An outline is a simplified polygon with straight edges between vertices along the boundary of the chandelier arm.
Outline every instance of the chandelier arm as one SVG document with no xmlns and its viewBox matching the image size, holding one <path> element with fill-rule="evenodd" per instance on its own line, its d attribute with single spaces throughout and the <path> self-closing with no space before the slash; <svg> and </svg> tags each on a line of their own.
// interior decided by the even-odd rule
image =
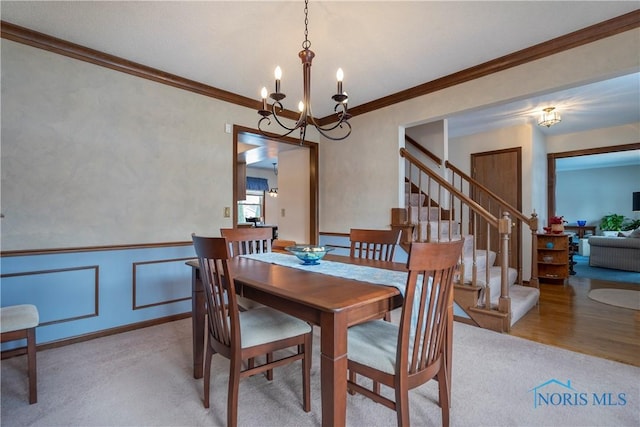
<svg viewBox="0 0 640 427">
<path fill-rule="evenodd" d="M 320 126 L 315 120 L 314 118 L 311 118 L 309 122 L 316 128 L 320 131 L 325 132 L 329 132 L 339 127 L 342 128 L 343 123 L 350 127 L 350 123 L 349 125 L 348 121 L 349 120 L 344 118 L 344 114 L 340 114 L 338 122 L 334 125 L 332 126 L 324 127 Z"/>
<path fill-rule="evenodd" d="M 286 132 L 282 134 L 277 134 L 275 133 L 261 128 L 261 123 L 263 119 L 261 119 L 258 123 L 258 129 L 262 135 L 269 137 L 273 136 L 275 134 L 279 138 L 283 138 L 291 134 L 296 129 L 291 129 Z"/>
<path fill-rule="evenodd" d="M 344 106 L 342 112 L 338 116 L 339 120 L 334 126 L 328 127 L 323 127 L 316 121 L 315 117 L 312 112 L 312 108 L 310 104 L 307 111 L 309 111 L 307 123 L 313 126 L 320 131 L 327 132 L 335 129 L 343 123 L 347 121 L 350 116 L 346 116 L 347 118 L 345 119 L 345 115 Z M 334 111 L 337 111 L 338 105 L 336 105 Z"/>
<path fill-rule="evenodd" d="M 273 134 L 273 132 L 271 132 L 262 128 L 262 125 L 263 121 L 267 120 L 267 126 L 271 126 L 271 121 L 268 116 L 265 116 L 260 119 L 258 123 L 258 131 L 265 136 L 271 136 L 268 134 Z M 292 133 L 296 128 L 289 128 L 285 127 L 288 131 L 286 133 L 282 134 L 276 134 L 280 137 L 285 137 Z M 280 123 L 277 119 L 277 116 L 273 116 L 275 117 L 277 122 Z M 284 126 L 282 124 L 280 125 L 284 127 Z"/>
<path fill-rule="evenodd" d="M 280 111 L 284 111 L 283 110 L 282 104 L 278 101 L 277 101 L 272 104 L 271 108 L 274 119 L 280 126 L 288 131 L 290 131 L 285 135 L 287 135 L 299 127 L 299 124 L 300 120 L 297 121 L 293 128 L 288 127 L 284 123 L 280 121 L 279 117 L 276 112 L 276 103 Z"/>
<path fill-rule="evenodd" d="M 267 121 L 267 125 L 268 127 L 271 123 L 271 121 L 268 116 L 264 116 L 259 120 L 258 125 L 259 130 L 263 122 L 264 121 L 266 120 Z"/>
<path fill-rule="evenodd" d="M 335 126 L 328 128 L 323 128 L 315 124 L 313 124 L 321 135 L 326 138 L 330 140 L 336 141 L 343 140 L 350 136 L 352 128 L 349 122 L 347 120 L 338 122 Z M 327 133 L 339 127 L 343 129 L 343 125 L 347 125 L 345 126 L 348 127 L 348 132 L 344 136 L 340 137 L 336 137 L 332 136 Z"/>
</svg>

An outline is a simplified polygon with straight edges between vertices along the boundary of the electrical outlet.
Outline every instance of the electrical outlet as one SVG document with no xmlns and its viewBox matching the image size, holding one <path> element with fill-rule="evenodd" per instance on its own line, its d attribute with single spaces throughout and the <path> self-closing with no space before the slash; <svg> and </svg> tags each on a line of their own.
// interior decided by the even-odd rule
<svg viewBox="0 0 640 427">
<path fill-rule="evenodd" d="M 230 216 L 230 207 L 225 207 L 224 210 L 224 214 L 223 214 L 225 218 L 229 218 Z"/>
<path fill-rule="evenodd" d="M 281 217 L 285 217 L 285 210 L 283 207 L 281 210 Z"/>
</svg>

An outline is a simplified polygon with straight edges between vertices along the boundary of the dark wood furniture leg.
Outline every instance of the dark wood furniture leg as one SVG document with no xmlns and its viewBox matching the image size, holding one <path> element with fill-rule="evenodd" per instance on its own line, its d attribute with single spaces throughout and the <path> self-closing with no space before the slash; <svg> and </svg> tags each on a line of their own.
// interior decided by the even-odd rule
<svg viewBox="0 0 640 427">
<path fill-rule="evenodd" d="M 200 275 L 200 270 L 197 268 L 192 268 L 192 318 L 193 362 L 193 375 L 195 379 L 203 378 L 204 335 L 205 319 L 205 301 L 204 290 Z"/>
<path fill-rule="evenodd" d="M 322 425 L 326 427 L 332 426 L 337 427 L 346 425 L 347 372 L 347 321 L 345 313 L 331 313 L 323 312 L 321 319 L 321 388 L 322 410 Z"/>
</svg>

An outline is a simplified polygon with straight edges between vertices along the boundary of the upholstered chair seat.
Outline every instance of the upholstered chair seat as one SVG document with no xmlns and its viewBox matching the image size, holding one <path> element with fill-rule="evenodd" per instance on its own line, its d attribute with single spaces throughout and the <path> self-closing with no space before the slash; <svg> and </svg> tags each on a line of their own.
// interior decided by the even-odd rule
<svg viewBox="0 0 640 427">
<path fill-rule="evenodd" d="M 36 355 L 36 342 L 35 329 L 39 323 L 39 313 L 35 305 L 26 304 L 9 306 L 0 308 L 0 342 L 6 342 L 26 339 L 27 343 L 26 348 L 28 363 L 29 391 L 29 404 L 37 403 L 37 378 Z"/>
<path fill-rule="evenodd" d="M 284 313 L 265 307 L 239 312 L 241 336 L 241 348 L 247 348 L 252 347 L 275 341 L 281 340 L 306 334 L 312 331 L 311 326 L 307 323 Z"/>
</svg>

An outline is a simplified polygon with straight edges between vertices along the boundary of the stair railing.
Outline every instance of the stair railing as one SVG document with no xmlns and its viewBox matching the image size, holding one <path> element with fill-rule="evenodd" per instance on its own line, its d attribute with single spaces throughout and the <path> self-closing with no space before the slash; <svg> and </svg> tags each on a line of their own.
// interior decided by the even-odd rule
<svg viewBox="0 0 640 427">
<path fill-rule="evenodd" d="M 470 226 L 477 230 L 477 218 L 482 218 L 486 224 L 487 230 L 484 244 L 487 249 L 485 257 L 485 273 L 484 302 L 478 301 L 478 306 L 484 306 L 484 310 L 497 311 L 505 315 L 507 326 L 511 323 L 511 304 L 509 293 L 508 273 L 509 265 L 509 243 L 512 225 L 509 212 L 505 211 L 500 219 L 428 167 L 404 148 L 400 148 L 400 155 L 406 160 L 405 169 L 405 174 L 430 199 L 435 195 L 436 201 L 439 207 L 437 218 L 431 218 L 431 209 L 427 209 L 426 221 L 418 221 L 417 227 L 418 231 L 418 240 L 434 241 L 449 240 L 456 237 L 455 229 L 461 235 L 470 234 Z M 489 260 L 490 234 L 491 229 L 496 229 L 500 237 L 499 249 L 501 274 L 500 295 L 497 307 L 491 305 Z M 477 240 L 474 235 L 472 253 L 472 277 L 470 283 L 465 283 L 464 262 L 460 272 L 460 284 L 478 287 Z M 447 219 L 443 221 L 442 212 L 448 208 Z M 453 209 L 455 200 L 459 202 L 460 209 Z M 471 220 L 467 222 L 463 221 L 464 214 Z M 431 206 L 431 200 L 425 206 Z M 423 228 L 427 226 L 426 233 Z M 445 228 L 447 233 L 442 233 Z"/>
<path fill-rule="evenodd" d="M 508 212 L 514 221 L 513 226 L 518 230 L 525 226 L 529 228 L 531 235 L 531 277 L 529 281 L 530 286 L 539 287 L 537 268 L 536 256 L 538 221 L 537 215 L 534 211 L 530 218 L 526 216 L 516 208 L 494 193 L 485 186 L 466 174 L 454 165 L 448 161 L 444 161 L 445 168 L 453 172 L 449 181 L 453 186 L 456 186 L 456 175 L 459 179 L 459 190 L 465 192 L 464 188 L 465 184 L 467 188 L 466 194 L 482 194 L 484 200 L 488 199 L 488 201 L 491 205 L 496 204 L 499 210 L 499 217 L 505 212 Z M 517 263 L 519 285 L 523 283 L 522 254 L 522 250 L 518 250 L 518 265 Z"/>
</svg>

